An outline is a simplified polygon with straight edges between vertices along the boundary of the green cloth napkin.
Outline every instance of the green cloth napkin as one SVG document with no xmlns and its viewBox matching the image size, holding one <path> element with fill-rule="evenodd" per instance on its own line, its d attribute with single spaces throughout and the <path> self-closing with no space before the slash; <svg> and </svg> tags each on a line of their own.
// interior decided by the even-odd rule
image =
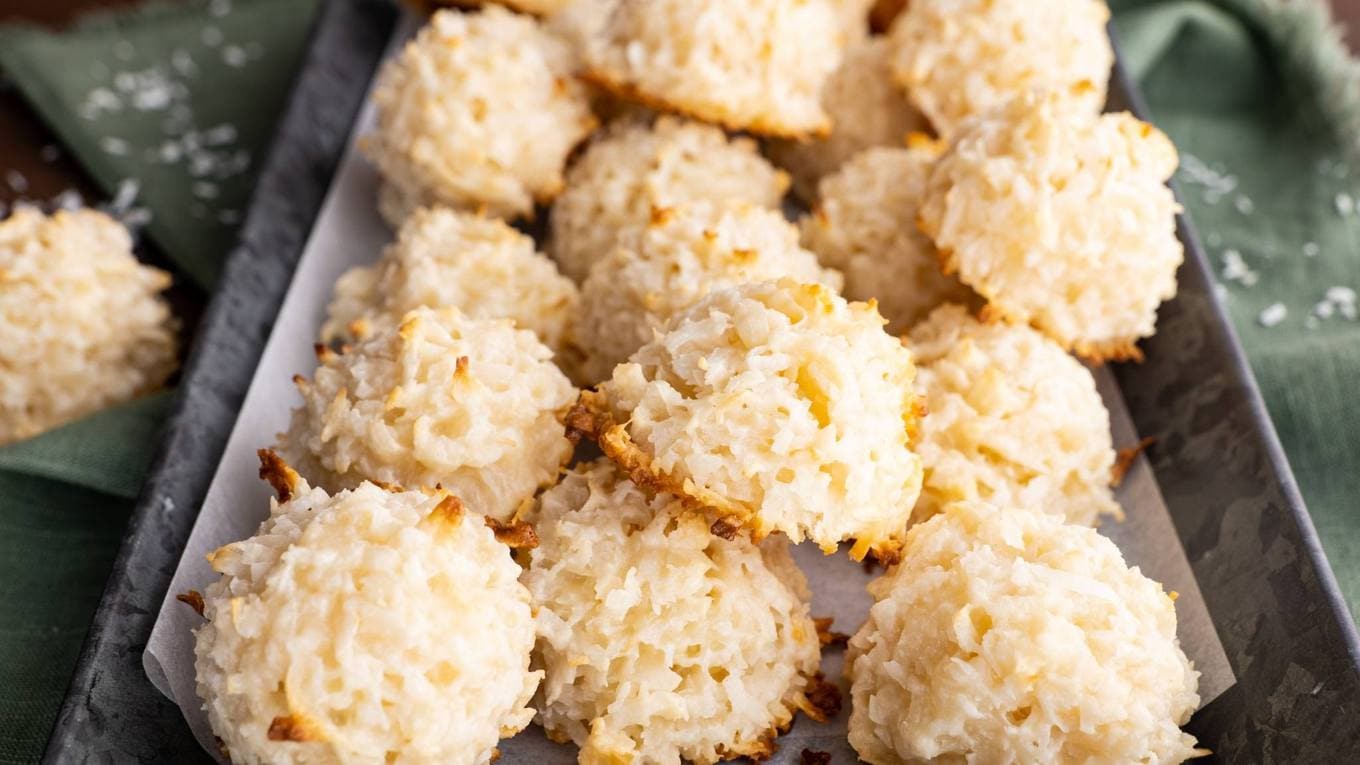
<svg viewBox="0 0 1360 765">
<path fill-rule="evenodd" d="M 111 197 L 130 179 L 138 184 L 138 203 L 153 214 L 145 232 L 189 279 L 206 290 L 216 279 L 252 189 L 254 170 L 262 159 L 303 52 L 316 0 L 216 0 L 145 7 L 130 13 L 94 17 L 61 34 L 30 27 L 0 27 L 0 67 Z M 28 763 L 41 755 L 156 442 L 172 394 L 164 393 L 103 412 L 31 440 L 0 448 L 0 763 Z"/>
<path fill-rule="evenodd" d="M 1325 545 L 1351 604 L 1360 603 L 1360 536 L 1355 497 L 1360 496 L 1360 425 L 1343 396 L 1360 377 L 1360 329 L 1350 291 L 1360 287 L 1360 192 L 1348 158 L 1360 135 L 1354 67 L 1328 28 L 1321 0 L 1112 0 L 1115 32 L 1158 122 L 1182 151 L 1181 191 L 1224 284 L 1222 293 L 1241 335 Z M 200 285 L 211 285 L 247 197 L 250 177 L 239 151 L 254 165 L 286 95 L 316 0 L 216 0 L 101 19 L 65 35 L 0 28 L 0 65 L 110 194 L 124 177 L 141 179 L 142 201 L 155 215 L 148 233 Z M 165 399 L 153 399 L 109 412 L 0 453 L 0 763 L 32 761 L 40 753 L 122 529 L 130 498 L 139 484 Z"/>
<path fill-rule="evenodd" d="M 167 256 L 202 288 L 213 286 L 252 190 L 254 169 L 261 162 L 304 50 L 317 0 L 212 0 L 208 2 L 147 5 L 133 13 L 99 14 L 60 34 L 33 27 L 0 28 L 0 66 L 106 193 L 113 195 L 125 178 L 138 182 L 140 203 L 154 214 L 146 230 Z"/>
<path fill-rule="evenodd" d="M 1171 136 L 1181 152 L 1180 191 L 1219 278 L 1220 294 L 1236 326 L 1310 512 L 1353 614 L 1360 614 L 1360 418 L 1350 400 L 1360 388 L 1360 326 L 1356 293 L 1360 291 L 1360 165 L 1353 160 L 1360 137 L 1360 83 L 1355 64 L 1328 25 L 1327 9 L 1321 2 L 1114 0 L 1114 26 L 1126 60 L 1140 84 L 1155 122 Z"/>
</svg>

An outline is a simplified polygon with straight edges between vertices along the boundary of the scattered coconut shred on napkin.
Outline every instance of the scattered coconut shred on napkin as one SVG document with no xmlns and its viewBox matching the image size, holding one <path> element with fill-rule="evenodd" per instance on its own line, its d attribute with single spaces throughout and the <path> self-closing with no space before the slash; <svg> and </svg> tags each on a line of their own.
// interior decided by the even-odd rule
<svg viewBox="0 0 1360 765">
<path fill-rule="evenodd" d="M 198 519 L 166 597 L 143 659 L 153 684 L 178 704 L 205 750 L 217 753 L 196 689 L 192 630 L 203 622 L 195 611 L 175 598 L 177 594 L 204 588 L 216 578 L 205 555 L 223 544 L 251 536 L 268 512 L 270 489 L 258 477 L 257 449 L 270 444 L 287 421 L 295 396 L 291 376 L 315 368 L 313 343 L 336 279 L 348 268 L 372 262 L 392 236 L 376 209 L 378 177 L 373 169 L 353 148 L 353 139 L 371 129 L 373 110 L 368 107 L 358 121 L 349 148 L 315 226 Z M 1130 563 L 1180 595 L 1176 602 L 1181 643 L 1200 673 L 1201 704 L 1210 702 L 1235 681 L 1149 466 L 1141 457 L 1126 476 L 1117 495 L 1128 516 L 1124 521 L 1106 520 L 1102 530 L 1120 546 Z M 849 560 L 845 553 L 825 557 L 814 544 L 799 545 L 793 553 L 813 589 L 813 614 L 835 617 L 834 629 L 850 633 L 863 622 L 871 602 L 864 586 L 877 574 Z M 837 761 L 855 757 L 845 738 L 848 706 L 827 725 L 799 722 L 782 738 L 773 762 L 796 762 L 803 747 L 831 752 Z M 540 728 L 534 726 L 499 746 L 508 762 L 572 763 L 576 758 L 576 748 L 548 742 Z M 1101 393 L 1111 411 L 1115 444 L 1133 444 L 1137 438 L 1109 368 L 1097 372 Z M 824 649 L 823 669 L 829 678 L 841 678 L 842 649 Z M 395 39 L 414 32 L 418 21 L 408 16 Z"/>
</svg>

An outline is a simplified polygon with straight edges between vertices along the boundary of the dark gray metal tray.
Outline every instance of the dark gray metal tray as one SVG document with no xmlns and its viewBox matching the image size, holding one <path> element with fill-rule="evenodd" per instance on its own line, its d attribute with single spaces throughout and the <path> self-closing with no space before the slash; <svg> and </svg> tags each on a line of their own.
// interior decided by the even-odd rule
<svg viewBox="0 0 1360 765">
<path fill-rule="evenodd" d="M 1237 341 L 1214 298 L 1206 258 L 1186 219 L 1177 221 L 1187 254 L 1177 297 L 1160 310 L 1159 333 L 1143 344 L 1147 362 L 1117 367 L 1116 376 L 1139 433 L 1158 438 L 1150 463 L 1238 683 L 1197 713 L 1187 728 L 1223 762 L 1360 762 L 1360 644 Z M 203 322 L 149 479 L 141 494 L 46 752 L 45 762 L 210 762 L 193 737 L 176 706 L 150 685 L 140 657 L 287 288 L 336 169 L 361 100 L 397 19 L 397 8 L 384 0 L 329 0 L 321 14 L 305 64 L 262 174 L 243 232 Z M 1116 69 L 1109 106 L 1145 113 L 1124 72 Z M 791 762 L 797 752 L 781 752 Z"/>
</svg>

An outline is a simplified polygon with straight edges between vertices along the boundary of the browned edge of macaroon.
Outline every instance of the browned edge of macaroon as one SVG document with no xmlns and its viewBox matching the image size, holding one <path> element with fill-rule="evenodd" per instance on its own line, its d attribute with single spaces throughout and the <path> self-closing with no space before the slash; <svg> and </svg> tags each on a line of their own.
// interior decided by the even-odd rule
<svg viewBox="0 0 1360 765">
<path fill-rule="evenodd" d="M 751 120 L 738 120 L 717 114 L 714 108 L 685 105 L 668 98 L 644 91 L 633 83 L 620 81 L 608 73 L 589 66 L 576 75 L 584 81 L 622 100 L 629 101 L 657 111 L 674 114 L 710 124 L 714 124 L 731 131 L 746 132 L 757 135 L 794 140 L 815 140 L 827 138 L 834 128 L 830 117 L 825 117 L 823 123 L 811 128 L 797 129 L 773 124 L 762 117 Z"/>
<path fill-rule="evenodd" d="M 725 539 L 734 539 L 741 530 L 747 530 L 753 543 L 760 541 L 769 533 L 758 526 L 755 510 L 726 500 L 711 492 L 701 490 L 690 481 L 676 478 L 652 467 L 651 458 L 631 438 L 624 426 L 616 422 L 609 408 L 606 395 L 596 390 L 584 390 L 568 412 L 564 421 L 568 439 L 577 444 L 584 437 L 597 444 L 603 453 L 637 485 L 650 495 L 667 494 L 676 498 L 686 509 L 698 512 L 712 519 L 711 533 Z"/>
</svg>

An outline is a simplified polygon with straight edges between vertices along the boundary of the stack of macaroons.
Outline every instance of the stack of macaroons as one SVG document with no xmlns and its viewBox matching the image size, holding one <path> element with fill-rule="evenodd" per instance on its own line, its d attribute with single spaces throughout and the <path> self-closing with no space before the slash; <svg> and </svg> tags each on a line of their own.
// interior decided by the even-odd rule
<svg viewBox="0 0 1360 765">
<path fill-rule="evenodd" d="M 818 673 L 826 631 L 789 545 L 804 542 L 890 567 L 870 588 L 875 604 L 849 645 L 850 745 L 873 765 L 936 762 L 1177 762 L 1200 754 L 1181 726 L 1198 703 L 1197 674 L 1177 642 L 1174 601 L 1091 526 L 1120 512 L 1110 484 L 1116 461 L 1109 416 L 1092 374 L 1070 351 L 1100 359 L 1134 358 L 1161 301 L 1175 293 L 1174 199 L 1163 185 L 1177 158 L 1166 136 L 1128 115 L 1098 115 L 1112 61 L 1101 0 L 884 0 L 517 0 L 441 12 L 382 71 L 374 92 L 378 121 L 363 143 L 383 179 L 375 200 L 397 230 L 396 242 L 336 284 L 313 374 L 295 377 L 301 400 L 276 445 L 292 468 L 268 451 L 263 472 L 282 494 L 255 536 L 216 552 L 197 641 L 199 692 L 232 761 L 247 763 L 484 763 L 533 716 L 553 741 L 576 744 L 586 765 L 674 765 L 771 756 L 800 711 L 814 723 L 836 715 L 839 691 Z M 811 209 L 795 225 L 782 210 L 791 179 Z M 509 223 L 548 213 L 539 243 Z M 571 463 L 582 438 L 601 450 Z"/>
</svg>

